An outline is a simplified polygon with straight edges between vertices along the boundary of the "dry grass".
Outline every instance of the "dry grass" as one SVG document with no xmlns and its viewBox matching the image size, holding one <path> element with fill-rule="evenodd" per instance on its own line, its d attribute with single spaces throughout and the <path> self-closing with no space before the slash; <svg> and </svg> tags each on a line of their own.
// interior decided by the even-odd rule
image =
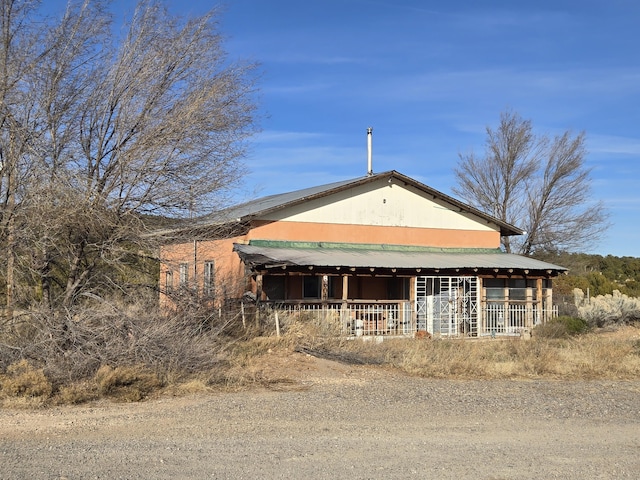
<svg viewBox="0 0 640 480">
<path fill-rule="evenodd" d="M 51 395 L 53 389 L 51 384 L 45 375 L 43 369 L 36 368 L 26 360 L 23 359 L 8 366 L 4 375 L 0 375 L 0 399 L 2 406 L 14 408 L 30 408 L 39 407 L 45 404 Z"/>
<path fill-rule="evenodd" d="M 387 339 L 380 343 L 355 340 L 347 342 L 329 338 L 301 341 L 295 348 L 320 356 L 348 363 L 373 364 L 390 366 L 412 375 L 435 378 L 547 378 L 571 380 L 576 379 L 640 379 L 640 328 L 627 326 L 612 332 L 595 331 L 590 333 L 557 339 L 536 337 L 526 341 L 519 338 L 493 339 L 455 339 L 445 340 L 415 339 Z"/>
<path fill-rule="evenodd" d="M 178 335 L 180 349 L 166 351 L 167 359 L 159 359 L 159 346 L 166 340 L 149 343 L 154 356 L 151 362 L 130 363 L 136 357 L 124 356 L 121 362 L 102 363 L 89 375 L 82 375 L 60 383 L 60 374 L 49 378 L 49 369 L 36 367 L 45 363 L 23 360 L 15 361 L 0 371 L 0 406 L 14 408 L 34 408 L 54 404 L 79 404 L 105 398 L 124 402 L 139 401 L 161 392 L 172 395 L 204 393 L 219 389 L 234 390 L 256 386 L 279 389 L 292 387 L 298 374 L 295 352 L 301 352 L 349 364 L 380 365 L 421 377 L 462 379 L 546 378 L 567 380 L 586 379 L 640 379 L 640 327 L 628 326 L 609 331 L 599 330 L 577 335 L 562 335 L 556 339 L 540 334 L 527 341 L 516 338 L 435 340 L 428 338 L 385 339 L 381 342 L 347 339 L 339 335 L 335 329 L 323 327 L 305 317 L 283 318 L 282 336 L 278 337 L 274 333 L 242 339 L 217 337 L 213 343 L 206 332 L 189 340 L 187 335 Z M 195 349 L 188 358 L 172 362 L 171 357 L 187 352 L 192 341 Z M 172 329 L 168 334 L 163 331 L 159 338 L 175 341 L 176 335 Z M 208 355 L 204 355 L 204 345 L 209 345 Z"/>
<path fill-rule="evenodd" d="M 105 365 L 99 368 L 95 376 L 95 382 L 101 395 L 125 402 L 136 402 L 144 399 L 149 396 L 152 392 L 159 390 L 162 384 L 158 377 L 155 373 L 148 370 L 143 366 L 119 367 L 113 368 Z"/>
</svg>

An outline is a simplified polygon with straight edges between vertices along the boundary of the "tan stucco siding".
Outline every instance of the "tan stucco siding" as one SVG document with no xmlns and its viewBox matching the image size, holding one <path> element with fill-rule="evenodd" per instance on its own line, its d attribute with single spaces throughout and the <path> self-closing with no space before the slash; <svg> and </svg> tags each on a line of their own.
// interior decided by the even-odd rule
<svg viewBox="0 0 640 480">
<path fill-rule="evenodd" d="M 305 202 L 264 216 L 263 220 L 270 220 L 306 223 L 378 226 L 477 231 L 499 231 L 498 227 L 448 204 L 412 187 L 398 184 L 382 179 L 380 181 L 356 187 L 324 197 Z"/>
<path fill-rule="evenodd" d="M 497 248 L 501 245 L 499 232 L 495 231 L 394 227 L 362 225 L 349 225 L 307 222 L 274 221 L 276 222 L 256 222 L 254 227 L 248 235 L 247 239 L 297 241 L 355 243 L 401 245 L 421 246 L 451 248 Z"/>
</svg>

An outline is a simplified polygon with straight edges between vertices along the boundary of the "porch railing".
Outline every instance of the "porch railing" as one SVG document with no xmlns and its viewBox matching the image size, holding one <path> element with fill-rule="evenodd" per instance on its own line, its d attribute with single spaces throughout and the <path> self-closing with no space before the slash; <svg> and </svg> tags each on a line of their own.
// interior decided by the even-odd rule
<svg viewBox="0 0 640 480">
<path fill-rule="evenodd" d="M 490 304 L 490 303 L 483 306 L 482 311 L 482 318 L 480 335 L 491 335 L 520 334 L 524 329 L 531 328 L 558 315 L 557 306 L 554 305 L 551 309 L 539 309 L 536 305 L 518 304 L 511 303 L 507 304 L 501 303 Z"/>
<path fill-rule="evenodd" d="M 273 308 L 290 315 L 311 314 L 312 319 L 319 320 L 328 325 L 335 325 L 341 333 L 350 336 L 403 335 L 413 335 L 416 329 L 411 302 L 407 301 L 356 301 L 352 301 L 278 303 L 271 304 Z"/>
<path fill-rule="evenodd" d="M 417 316 L 410 301 L 393 301 L 349 300 L 348 302 L 336 301 L 319 302 L 315 301 L 279 302 L 262 302 L 262 306 L 267 306 L 281 313 L 294 317 L 304 316 L 306 321 L 313 321 L 323 328 L 328 328 L 334 332 L 349 336 L 413 336 L 417 331 L 427 329 L 427 322 L 416 323 Z M 557 316 L 557 306 L 542 310 L 533 305 L 518 304 L 490 303 L 482 306 L 477 323 L 473 324 L 472 331 L 459 330 L 456 335 L 452 335 L 450 330 L 429 333 L 437 336 L 473 336 L 516 335 L 527 329 Z M 429 322 L 429 325 L 448 325 L 445 321 Z"/>
</svg>

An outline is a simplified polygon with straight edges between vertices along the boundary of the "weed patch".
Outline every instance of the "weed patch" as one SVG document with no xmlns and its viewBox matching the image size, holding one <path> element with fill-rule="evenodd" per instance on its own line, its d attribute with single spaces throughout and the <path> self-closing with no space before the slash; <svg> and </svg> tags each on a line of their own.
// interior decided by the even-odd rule
<svg viewBox="0 0 640 480">
<path fill-rule="evenodd" d="M 151 393 L 159 389 L 162 385 L 156 374 L 147 370 L 143 366 L 121 367 L 113 368 L 109 366 L 102 366 L 97 372 L 95 376 L 95 381 L 98 391 L 101 395 L 125 402 L 135 402 L 143 400 Z"/>
<path fill-rule="evenodd" d="M 45 375 L 42 369 L 34 368 L 28 361 L 23 359 L 16 363 L 11 364 L 7 369 L 6 374 L 0 377 L 0 391 L 4 397 L 37 397 L 48 398 L 52 392 L 52 386 Z"/>
</svg>

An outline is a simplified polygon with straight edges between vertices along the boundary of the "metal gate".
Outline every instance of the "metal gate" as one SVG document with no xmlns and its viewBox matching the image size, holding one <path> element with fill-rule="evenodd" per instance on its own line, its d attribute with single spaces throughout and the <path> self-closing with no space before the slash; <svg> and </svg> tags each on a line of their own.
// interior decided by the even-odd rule
<svg viewBox="0 0 640 480">
<path fill-rule="evenodd" d="M 416 278 L 416 302 L 417 330 L 425 330 L 435 336 L 478 336 L 478 305 L 479 301 L 477 277 L 432 277 L 422 276 Z"/>
</svg>

